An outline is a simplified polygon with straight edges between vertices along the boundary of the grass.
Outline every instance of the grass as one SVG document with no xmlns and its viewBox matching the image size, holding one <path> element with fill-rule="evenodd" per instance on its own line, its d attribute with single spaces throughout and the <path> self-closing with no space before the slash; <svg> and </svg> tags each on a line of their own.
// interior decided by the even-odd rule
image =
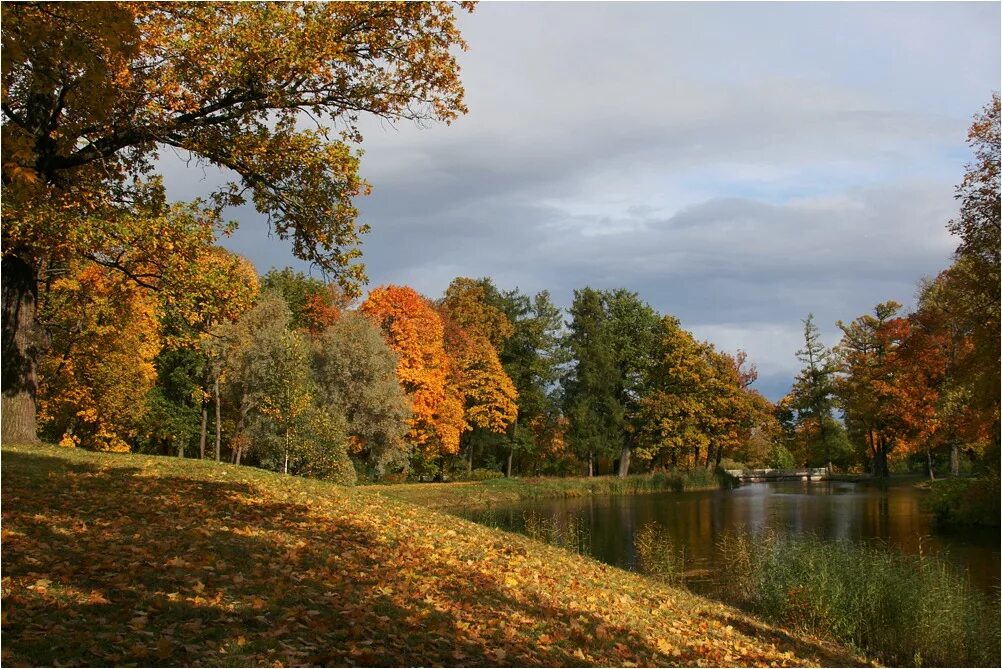
<svg viewBox="0 0 1002 669">
<path fill-rule="evenodd" d="M 621 477 L 612 476 L 559 478 L 555 477 L 508 478 L 474 482 L 373 485 L 366 488 L 387 496 L 415 503 L 425 507 L 439 509 L 467 509 L 506 505 L 525 500 L 550 497 L 564 498 L 597 495 L 626 495 L 673 491 L 699 490 L 733 486 L 733 480 L 725 474 L 720 475 L 703 469 Z"/>
<path fill-rule="evenodd" d="M 666 529 L 656 522 L 647 522 L 635 533 L 633 541 L 637 559 L 637 567 L 640 572 L 663 582 L 681 585 L 685 580 L 686 563 L 684 547 L 675 542 Z"/>
<path fill-rule="evenodd" d="M 508 666 L 847 665 L 861 661 L 846 650 L 777 629 L 737 610 L 560 549 L 360 489 L 350 489 L 244 467 L 173 458 L 92 453 L 46 446 L 4 446 L 2 453 L 2 661 L 5 666 L 114 665 L 260 666 L 307 665 L 417 666 L 440 665 Z"/>
<path fill-rule="evenodd" d="M 783 537 L 767 533 L 760 534 L 732 533 L 722 540 L 721 591 L 723 598 L 786 626 L 849 644 L 894 666 L 999 666 L 999 610 L 997 602 L 991 602 L 943 559 L 926 556 L 913 556 L 852 542 L 830 542 L 811 536 Z"/>
</svg>

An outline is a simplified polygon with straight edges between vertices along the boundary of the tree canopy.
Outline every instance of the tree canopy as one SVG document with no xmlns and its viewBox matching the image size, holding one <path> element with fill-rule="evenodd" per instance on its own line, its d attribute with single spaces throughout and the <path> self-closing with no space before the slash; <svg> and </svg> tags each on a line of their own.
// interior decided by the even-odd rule
<svg viewBox="0 0 1002 669">
<path fill-rule="evenodd" d="M 359 117 L 367 113 L 389 119 L 434 119 L 449 122 L 466 111 L 453 48 L 465 48 L 455 22 L 456 5 L 441 3 L 59 3 L 27 2 L 2 5 L 3 82 L 2 175 L 4 209 L 3 244 L 4 439 L 34 440 L 37 346 L 34 330 L 38 291 L 48 272 L 81 256 L 119 271 L 142 286 L 202 302 L 215 296 L 215 285 L 193 292 L 187 282 L 199 274 L 188 270 L 195 254 L 228 229 L 222 219 L 225 208 L 249 201 L 267 217 L 274 236 L 291 241 L 294 253 L 354 292 L 365 279 L 358 243 L 367 226 L 358 223 L 353 198 L 370 189 L 358 172 Z M 155 159 L 164 148 L 174 149 L 194 162 L 225 168 L 233 179 L 207 198 L 184 205 L 168 203 Z"/>
</svg>

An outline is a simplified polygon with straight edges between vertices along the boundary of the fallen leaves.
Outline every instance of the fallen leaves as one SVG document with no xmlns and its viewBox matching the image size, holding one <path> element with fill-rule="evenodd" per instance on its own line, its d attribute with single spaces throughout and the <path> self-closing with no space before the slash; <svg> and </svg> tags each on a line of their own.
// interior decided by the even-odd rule
<svg viewBox="0 0 1002 669">
<path fill-rule="evenodd" d="M 792 665 L 853 662 L 852 657 L 794 653 L 781 635 L 747 635 L 729 624 L 737 612 L 564 551 L 362 491 L 349 491 L 315 481 L 295 482 L 262 471 L 166 458 L 146 458 L 139 473 L 131 464 L 137 457 L 115 457 L 104 470 L 90 469 L 96 455 L 77 451 L 3 447 L 3 622 L 5 663 L 47 664 L 294 665 L 306 664 L 540 666 Z M 76 530 L 68 539 L 52 534 L 52 524 Z"/>
</svg>

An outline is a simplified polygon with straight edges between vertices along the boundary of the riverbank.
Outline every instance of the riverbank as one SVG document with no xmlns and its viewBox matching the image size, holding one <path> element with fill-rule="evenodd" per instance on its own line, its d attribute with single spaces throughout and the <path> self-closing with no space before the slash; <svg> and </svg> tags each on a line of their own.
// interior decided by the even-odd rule
<svg viewBox="0 0 1002 669">
<path fill-rule="evenodd" d="M 754 666 L 857 665 L 862 660 L 844 649 L 787 632 L 724 605 L 555 548 L 374 493 L 232 465 L 164 457 L 91 453 L 45 446 L 2 447 L 4 663 L 13 666 L 97 665 L 278 666 L 293 665 L 472 666 Z"/>
<path fill-rule="evenodd" d="M 893 474 L 884 479 L 876 478 L 871 474 L 831 473 L 825 479 L 830 481 L 879 485 L 894 485 L 918 483 L 928 479 L 925 475 L 908 473 L 904 474 Z"/>
<path fill-rule="evenodd" d="M 364 486 L 366 490 L 434 509 L 475 509 L 512 504 L 527 500 L 545 498 L 570 498 L 595 496 L 627 495 L 714 489 L 733 487 L 735 483 L 731 477 L 721 476 L 703 469 L 622 477 L 610 476 L 560 478 L 556 477 L 506 478 L 474 482 L 396 484 Z"/>
</svg>

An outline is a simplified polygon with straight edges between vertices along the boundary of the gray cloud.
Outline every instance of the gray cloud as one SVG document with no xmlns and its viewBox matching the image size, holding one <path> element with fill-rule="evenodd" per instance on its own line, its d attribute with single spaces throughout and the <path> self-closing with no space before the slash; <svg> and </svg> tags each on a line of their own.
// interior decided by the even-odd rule
<svg viewBox="0 0 1002 669">
<path fill-rule="evenodd" d="M 532 291 L 548 287 L 564 306 L 578 286 L 626 287 L 725 349 L 746 348 L 762 370 L 761 389 L 774 398 L 784 392 L 795 370 L 802 317 L 813 310 L 829 344 L 837 340 L 836 319 L 851 319 L 887 298 L 910 303 L 918 278 L 945 268 L 954 244 L 943 227 L 957 208 L 951 194 L 968 157 L 964 142 L 970 118 L 999 84 L 997 4 L 939 4 L 485 3 L 462 23 L 471 51 L 461 56 L 470 114 L 451 125 L 426 128 L 366 120 L 362 172 L 374 185 L 373 195 L 359 202 L 363 220 L 373 226 L 362 247 L 372 283 L 405 283 L 436 297 L 455 275 L 492 276 L 498 285 Z M 260 270 L 296 263 L 283 243 L 267 239 L 263 218 L 244 208 L 236 213 L 242 229 L 226 244 L 251 258 Z M 219 171 L 184 170 L 170 154 L 162 162 L 172 195 L 187 198 L 204 193 L 224 177 Z"/>
</svg>

